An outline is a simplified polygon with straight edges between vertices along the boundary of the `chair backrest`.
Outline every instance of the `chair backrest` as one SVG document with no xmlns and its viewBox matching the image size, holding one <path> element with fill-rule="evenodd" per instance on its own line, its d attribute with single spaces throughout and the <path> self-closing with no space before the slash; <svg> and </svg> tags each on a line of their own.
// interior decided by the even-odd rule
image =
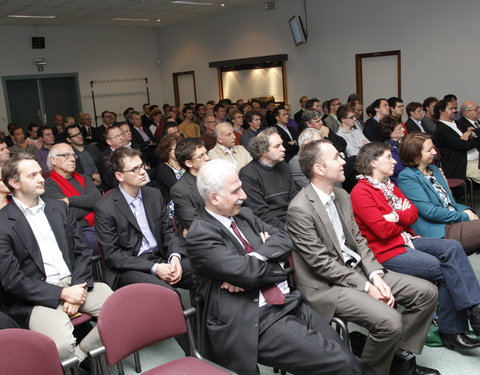
<svg viewBox="0 0 480 375">
<path fill-rule="evenodd" d="M 130 354 L 156 342 L 188 332 L 179 295 L 174 291 L 158 285 L 141 283 L 126 286 L 115 291 L 104 303 L 97 321 L 97 325 L 103 345 L 105 346 L 107 363 L 111 366 Z"/>
<path fill-rule="evenodd" d="M 64 375 L 62 366 L 55 343 L 51 338 L 40 333 L 23 329 L 5 329 L 0 331 L 0 374 L 17 375 L 31 374 L 40 375 Z"/>
</svg>

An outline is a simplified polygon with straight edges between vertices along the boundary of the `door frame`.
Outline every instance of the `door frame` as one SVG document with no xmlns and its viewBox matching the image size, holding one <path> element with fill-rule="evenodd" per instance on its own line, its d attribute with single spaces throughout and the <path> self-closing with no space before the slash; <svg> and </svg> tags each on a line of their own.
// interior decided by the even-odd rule
<svg viewBox="0 0 480 375">
<path fill-rule="evenodd" d="M 10 105 L 8 97 L 7 82 L 17 80 L 26 80 L 35 79 L 37 80 L 55 78 L 74 78 L 77 100 L 77 105 L 81 113 L 83 111 L 80 88 L 79 86 L 78 73 L 59 73 L 55 74 L 46 74 L 24 75 L 2 76 L 2 87 L 3 89 L 6 107 L 8 122 L 12 122 L 10 110 Z M 43 107 L 43 98 L 39 93 L 39 99 Z M 41 86 L 42 85 L 38 86 L 38 90 L 41 90 Z M 46 114 L 42 113 L 42 117 Z"/>
<path fill-rule="evenodd" d="M 174 94 L 175 106 L 180 106 L 180 95 L 178 81 L 178 76 L 185 75 L 192 75 L 193 82 L 194 96 L 194 101 L 196 105 L 197 103 L 197 97 L 196 86 L 195 73 L 193 70 L 191 71 L 176 72 L 172 73 L 173 82 L 174 90 Z"/>
</svg>

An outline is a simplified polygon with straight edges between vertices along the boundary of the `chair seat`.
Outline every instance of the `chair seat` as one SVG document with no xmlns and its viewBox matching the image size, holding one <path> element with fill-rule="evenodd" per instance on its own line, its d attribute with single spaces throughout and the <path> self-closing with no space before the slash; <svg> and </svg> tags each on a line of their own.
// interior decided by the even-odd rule
<svg viewBox="0 0 480 375">
<path fill-rule="evenodd" d="M 93 318 L 92 316 L 86 313 L 81 313 L 81 315 L 70 320 L 70 322 L 74 325 L 72 326 L 77 326 L 89 321 Z"/>
<path fill-rule="evenodd" d="M 451 188 L 455 188 L 461 186 L 465 183 L 465 180 L 461 179 L 447 179 L 448 186 Z"/>
<path fill-rule="evenodd" d="M 228 374 L 228 373 L 208 363 L 193 357 L 186 357 L 184 358 L 178 359 L 152 369 L 141 374 L 144 375 L 187 375 L 191 374 L 198 375 L 224 375 Z"/>
</svg>

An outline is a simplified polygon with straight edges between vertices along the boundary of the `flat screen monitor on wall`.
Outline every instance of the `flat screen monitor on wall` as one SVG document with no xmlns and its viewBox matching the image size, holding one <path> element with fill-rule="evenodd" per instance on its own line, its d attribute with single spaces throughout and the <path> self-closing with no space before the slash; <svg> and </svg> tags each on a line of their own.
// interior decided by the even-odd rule
<svg viewBox="0 0 480 375">
<path fill-rule="evenodd" d="M 293 15 L 289 20 L 289 24 L 290 28 L 294 41 L 295 45 L 297 45 L 302 44 L 306 42 L 307 38 L 303 25 L 302 21 L 300 17 L 296 15 Z"/>
</svg>

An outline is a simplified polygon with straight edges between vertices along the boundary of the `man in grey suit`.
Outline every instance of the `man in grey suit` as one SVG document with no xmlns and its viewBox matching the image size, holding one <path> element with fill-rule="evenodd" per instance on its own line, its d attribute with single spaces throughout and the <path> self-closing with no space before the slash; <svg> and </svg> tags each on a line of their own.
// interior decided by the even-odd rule
<svg viewBox="0 0 480 375">
<path fill-rule="evenodd" d="M 343 169 L 345 162 L 331 143 L 327 140 L 309 142 L 301 149 L 300 166 L 311 182 L 291 201 L 287 216 L 287 230 L 295 245 L 294 259 L 296 284 L 309 304 L 328 321 L 334 314 L 366 328 L 370 331 L 363 350 L 361 358 L 380 375 L 388 375 L 396 347 L 415 353 L 421 352 L 437 299 L 437 288 L 428 281 L 385 270 L 376 260 L 366 241 L 361 235 L 353 216 L 348 194 L 334 185 L 345 180 Z M 436 370 L 417 366 L 416 374 L 439 374 Z M 401 314 L 394 307 L 396 303 L 406 307 Z"/>
</svg>

